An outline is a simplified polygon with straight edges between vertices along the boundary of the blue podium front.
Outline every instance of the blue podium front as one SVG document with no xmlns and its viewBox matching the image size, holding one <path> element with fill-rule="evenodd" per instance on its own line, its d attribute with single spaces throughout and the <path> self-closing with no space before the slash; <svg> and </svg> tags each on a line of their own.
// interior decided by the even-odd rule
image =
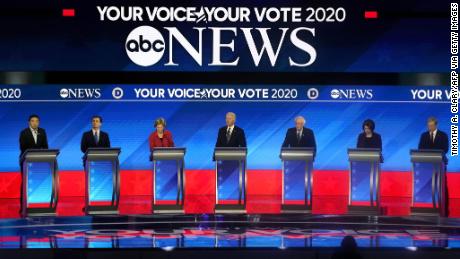
<svg viewBox="0 0 460 259">
<path fill-rule="evenodd" d="M 444 152 L 441 150 L 411 150 L 410 153 L 412 165 L 413 192 L 411 214 L 416 215 L 429 215 L 438 216 L 436 215 L 446 216 L 447 212 L 445 206 L 446 200 L 445 165 Z"/>
<path fill-rule="evenodd" d="M 282 200 L 281 211 L 284 213 L 310 213 L 312 208 L 313 178 L 312 172 L 313 170 L 313 163 L 315 155 L 315 148 L 281 148 L 280 157 L 282 161 Z"/>
<path fill-rule="evenodd" d="M 30 149 L 25 151 L 21 158 L 22 187 L 21 196 L 21 212 L 22 216 L 54 216 L 56 212 L 59 188 L 59 183 L 57 159 L 60 150 Z"/>
<path fill-rule="evenodd" d="M 246 164 L 247 148 L 238 147 L 234 148 L 227 147 L 223 148 L 215 148 L 214 157 L 216 164 L 216 196 L 215 213 L 246 213 Z"/>
<path fill-rule="evenodd" d="M 153 170 L 153 204 L 152 208 L 154 213 L 184 213 L 185 184 L 184 177 L 184 158 L 186 150 L 185 148 L 155 148 L 152 150 Z"/>
<path fill-rule="evenodd" d="M 349 197 L 348 210 L 350 214 L 364 214 L 369 215 L 373 214 L 376 215 L 380 213 L 379 185 L 380 179 L 380 164 L 382 161 L 381 149 L 369 148 L 354 148 L 352 149 L 348 149 L 348 154 L 350 166 L 349 183 Z"/>
<path fill-rule="evenodd" d="M 85 154 L 84 159 L 86 178 L 86 189 L 85 210 L 86 214 L 92 215 L 95 214 L 117 214 L 120 194 L 120 186 L 119 163 L 118 157 L 121 151 L 120 148 L 89 148 Z"/>
</svg>

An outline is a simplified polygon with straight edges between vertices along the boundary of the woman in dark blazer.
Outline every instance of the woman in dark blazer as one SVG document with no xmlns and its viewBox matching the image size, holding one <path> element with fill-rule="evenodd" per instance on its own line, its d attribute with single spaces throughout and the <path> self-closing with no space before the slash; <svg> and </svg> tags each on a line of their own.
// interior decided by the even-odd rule
<svg viewBox="0 0 460 259">
<path fill-rule="evenodd" d="M 368 119 L 363 122 L 362 126 L 363 132 L 359 135 L 357 143 L 357 148 L 378 148 L 382 150 L 382 142 L 381 137 L 378 133 L 374 132 L 375 126 L 374 120 Z"/>
<path fill-rule="evenodd" d="M 173 141 L 171 132 L 165 129 L 166 125 L 166 121 L 162 118 L 155 119 L 154 126 L 156 129 L 149 137 L 149 143 L 151 152 L 155 147 L 174 147 L 174 143 Z"/>
</svg>

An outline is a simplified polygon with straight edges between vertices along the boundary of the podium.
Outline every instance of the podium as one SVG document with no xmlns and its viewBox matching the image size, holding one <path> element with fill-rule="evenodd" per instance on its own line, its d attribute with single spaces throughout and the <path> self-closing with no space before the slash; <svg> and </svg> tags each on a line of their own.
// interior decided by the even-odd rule
<svg viewBox="0 0 460 259">
<path fill-rule="evenodd" d="M 376 148 L 353 148 L 348 150 L 348 155 L 350 164 L 349 185 L 349 199 L 348 208 L 349 214 L 357 214 L 378 215 L 380 210 L 379 184 L 380 180 L 380 163 L 382 163 L 382 157 L 381 150 Z"/>
<path fill-rule="evenodd" d="M 21 214 L 23 217 L 32 216 L 52 216 L 56 215 L 56 209 L 58 200 L 59 184 L 57 157 L 59 154 L 59 150 L 51 149 L 27 149 L 22 155 L 20 159 L 22 176 L 21 197 Z"/>
<path fill-rule="evenodd" d="M 216 162 L 216 196 L 215 213 L 246 213 L 246 164 L 247 148 L 241 147 L 217 147 L 214 151 L 214 158 Z"/>
<path fill-rule="evenodd" d="M 313 177 L 312 173 L 314 160 L 316 152 L 314 148 L 294 147 L 296 148 L 281 148 L 280 157 L 282 161 L 282 197 L 281 212 L 286 213 L 311 213 L 312 205 L 313 183 Z"/>
<path fill-rule="evenodd" d="M 184 158 L 186 150 L 185 148 L 180 148 L 167 147 L 163 148 L 155 148 L 152 150 L 153 168 L 153 198 L 152 211 L 155 213 L 184 213 L 185 184 L 184 177 Z"/>
<path fill-rule="evenodd" d="M 118 210 L 120 191 L 119 161 L 118 157 L 121 151 L 120 148 L 89 148 L 83 157 L 84 161 L 86 177 L 86 188 L 85 213 L 89 215 L 104 214 L 117 214 Z"/>
<path fill-rule="evenodd" d="M 445 206 L 446 202 L 445 166 L 444 152 L 441 150 L 435 150 L 426 149 L 422 150 L 410 150 L 410 154 L 412 165 L 412 174 L 413 182 L 411 215 L 439 216 L 446 216 L 446 210 Z"/>
</svg>

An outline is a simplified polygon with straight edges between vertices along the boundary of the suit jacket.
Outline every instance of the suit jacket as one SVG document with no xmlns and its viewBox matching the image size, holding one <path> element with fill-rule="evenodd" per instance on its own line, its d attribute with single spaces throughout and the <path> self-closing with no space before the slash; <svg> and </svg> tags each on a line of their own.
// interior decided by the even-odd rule
<svg viewBox="0 0 460 259">
<path fill-rule="evenodd" d="M 173 141 L 171 132 L 168 130 L 164 130 L 163 134 L 163 138 L 159 139 L 157 131 L 153 132 L 149 137 L 149 142 L 150 150 L 151 150 L 156 147 L 174 147 L 175 145 Z"/>
<path fill-rule="evenodd" d="M 92 130 L 91 130 L 84 133 L 81 140 L 81 151 L 85 154 L 88 148 L 110 148 L 110 143 L 109 136 L 106 132 L 100 131 L 99 136 L 99 140 L 97 144 L 96 142 Z"/>
<path fill-rule="evenodd" d="M 316 143 L 313 131 L 311 129 L 307 128 L 304 127 L 302 131 L 302 135 L 299 141 L 297 138 L 297 130 L 294 126 L 294 128 L 289 128 L 286 133 L 286 134 L 282 147 L 307 147 L 316 148 Z"/>
<path fill-rule="evenodd" d="M 367 138 L 365 133 L 364 132 L 358 135 L 357 148 L 378 148 L 382 150 L 382 142 L 380 134 L 373 132 L 372 136 L 371 138 Z"/>
<path fill-rule="evenodd" d="M 218 132 L 218 136 L 215 147 L 246 147 L 246 141 L 245 134 L 243 129 L 235 125 L 232 132 L 229 143 L 227 140 L 226 134 L 227 132 L 227 126 L 221 127 Z"/>
<path fill-rule="evenodd" d="M 20 136 L 19 138 L 21 155 L 28 149 L 48 149 L 48 145 L 47 136 L 45 130 L 42 128 L 38 128 L 37 131 L 38 132 L 37 139 L 37 143 L 35 143 L 35 141 L 33 137 L 33 135 L 29 127 L 20 132 Z"/>
<path fill-rule="evenodd" d="M 420 137 L 418 148 L 419 149 L 438 149 L 443 150 L 444 154 L 444 155 L 448 152 L 449 146 L 448 141 L 448 137 L 446 133 L 438 129 L 436 134 L 435 137 L 434 142 L 430 140 L 430 135 L 429 131 L 424 132 Z"/>
</svg>

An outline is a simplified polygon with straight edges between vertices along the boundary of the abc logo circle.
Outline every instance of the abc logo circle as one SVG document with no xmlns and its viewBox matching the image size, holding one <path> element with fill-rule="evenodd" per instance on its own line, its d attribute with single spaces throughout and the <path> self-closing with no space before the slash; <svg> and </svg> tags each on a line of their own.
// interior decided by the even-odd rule
<svg viewBox="0 0 460 259">
<path fill-rule="evenodd" d="M 63 89 L 60 90 L 60 94 L 61 98 L 67 98 L 69 96 L 69 92 L 68 89 L 63 88 Z"/>
<path fill-rule="evenodd" d="M 340 97 L 340 93 L 339 90 L 335 89 L 333 89 L 330 94 L 333 99 L 336 99 Z"/>
<path fill-rule="evenodd" d="M 131 31 L 128 36 L 126 40 L 125 46 L 128 57 L 136 64 L 140 66 L 150 66 L 156 64 L 162 57 L 164 53 L 165 49 L 165 42 L 163 37 L 160 32 L 156 29 L 150 26 L 140 26 Z"/>
</svg>

